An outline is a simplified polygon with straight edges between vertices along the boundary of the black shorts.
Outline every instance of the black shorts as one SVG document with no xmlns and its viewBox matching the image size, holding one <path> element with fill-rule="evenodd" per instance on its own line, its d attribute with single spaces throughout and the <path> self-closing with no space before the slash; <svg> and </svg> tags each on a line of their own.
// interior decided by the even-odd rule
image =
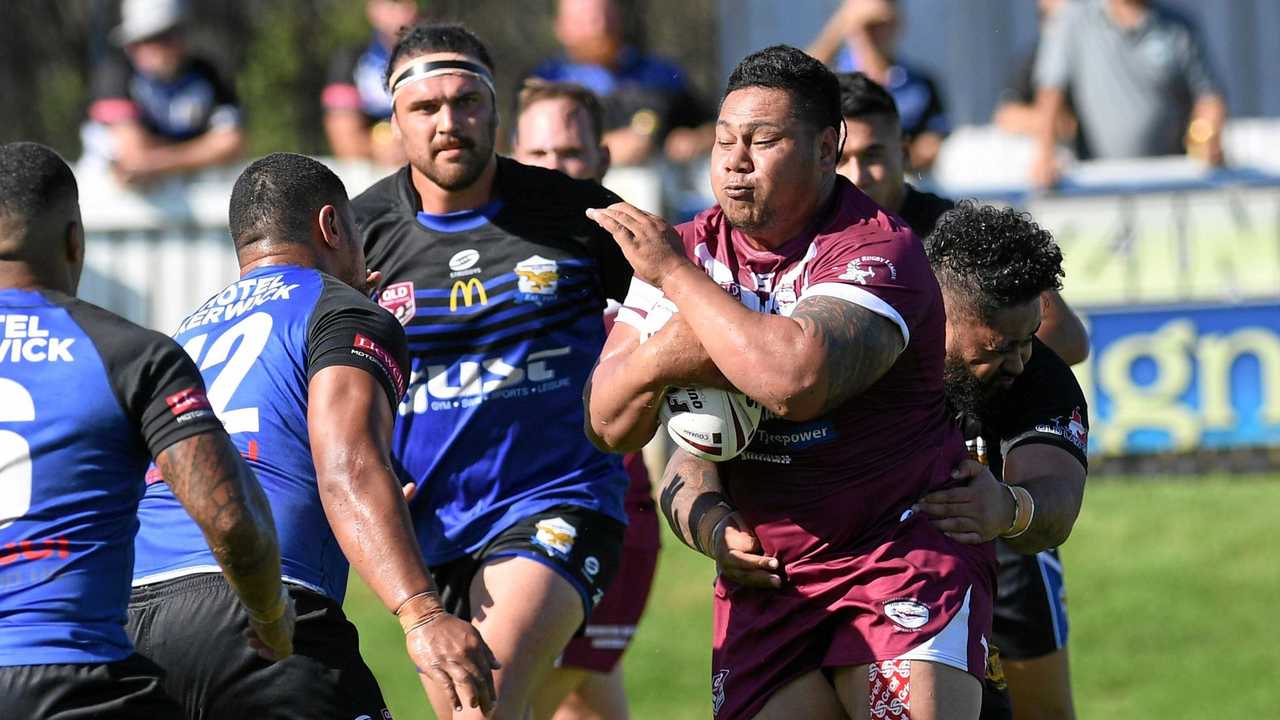
<svg viewBox="0 0 1280 720">
<path fill-rule="evenodd" d="M 59 664 L 0 667 L 0 718 L 20 718 L 24 720 L 137 719 L 176 720 L 182 716 L 178 703 L 165 694 L 161 679 L 164 672 L 153 663 L 135 654 L 117 662 L 94 664 Z"/>
<path fill-rule="evenodd" d="M 293 656 L 273 664 L 259 657 L 247 644 L 248 616 L 235 593 L 221 574 L 200 574 L 134 588 L 129 605 L 127 630 L 138 652 L 164 669 L 164 690 L 179 702 L 190 720 L 315 719 L 370 717 L 379 720 L 391 717 L 374 676 L 360 656 L 356 629 L 345 617 L 339 605 L 323 595 L 294 586 L 288 586 L 297 614 Z"/>
<path fill-rule="evenodd" d="M 1010 550 L 1003 542 L 996 542 L 999 565 L 997 600 L 994 605 L 993 640 L 1005 658 L 1013 660 L 1029 660 L 1045 656 L 1065 647 L 1068 635 L 1065 586 L 1061 561 L 1056 548 L 1031 555 L 1021 555 Z"/>
<path fill-rule="evenodd" d="M 560 505 L 522 519 L 497 535 L 478 551 L 429 568 L 445 609 L 460 618 L 471 620 L 470 591 L 472 581 L 482 566 L 493 561 L 510 557 L 525 557 L 547 565 L 567 580 L 581 595 L 584 608 L 584 623 L 614 578 L 621 560 L 625 525 L 601 513 L 577 506 Z"/>
</svg>

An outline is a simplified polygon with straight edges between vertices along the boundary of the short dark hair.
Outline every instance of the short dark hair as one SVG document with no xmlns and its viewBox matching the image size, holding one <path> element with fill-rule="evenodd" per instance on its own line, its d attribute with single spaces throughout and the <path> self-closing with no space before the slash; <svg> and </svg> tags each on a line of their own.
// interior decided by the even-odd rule
<svg viewBox="0 0 1280 720">
<path fill-rule="evenodd" d="M 837 76 L 840 92 L 841 115 L 845 117 L 862 119 L 873 116 L 888 116 L 899 122 L 900 114 L 893 96 L 884 87 L 861 72 L 851 73 L 842 73 Z"/>
<path fill-rule="evenodd" d="M 478 60 L 492 72 L 497 71 L 488 50 L 482 41 L 473 33 L 460 24 L 454 23 L 421 23 L 408 29 L 400 36 L 393 49 L 384 72 L 384 84 L 389 85 L 394 70 L 401 60 L 407 57 L 415 57 L 428 54 L 449 52 L 456 53 Z"/>
<path fill-rule="evenodd" d="M 0 145 L 0 214 L 28 226 L 41 222 L 46 212 L 69 200 L 73 202 L 78 201 L 78 186 L 72 170 L 61 156 L 48 146 L 32 142 L 12 142 Z"/>
<path fill-rule="evenodd" d="M 1029 214 L 1012 209 L 963 201 L 942 216 L 933 233 L 926 239 L 926 252 L 941 286 L 950 294 L 957 294 L 970 301 L 981 320 L 990 320 L 1001 310 L 1029 302 L 1046 291 L 1061 289 L 1062 253 L 1050 233 L 1035 223 Z"/>
<path fill-rule="evenodd" d="M 229 207 L 229 228 L 237 251 L 259 241 L 308 243 L 310 238 L 312 223 L 322 206 L 331 205 L 341 208 L 349 201 L 344 184 L 328 167 L 313 159 L 299 154 L 276 152 L 256 160 L 243 171 L 233 187 Z"/>
<path fill-rule="evenodd" d="M 774 45 L 749 55 L 738 64 L 730 75 L 724 97 L 737 90 L 752 87 L 772 88 L 786 91 L 791 95 L 795 116 L 817 131 L 830 127 L 838 131 L 842 124 L 839 84 L 834 74 L 825 65 L 797 48 L 785 45 Z"/>
<path fill-rule="evenodd" d="M 531 77 L 524 82 L 519 92 L 517 102 L 517 118 L 535 103 L 546 100 L 565 99 L 584 109 L 588 116 L 593 134 L 597 142 L 602 141 L 604 130 L 603 109 L 600 101 L 596 94 L 587 88 L 575 83 L 546 81 Z"/>
</svg>

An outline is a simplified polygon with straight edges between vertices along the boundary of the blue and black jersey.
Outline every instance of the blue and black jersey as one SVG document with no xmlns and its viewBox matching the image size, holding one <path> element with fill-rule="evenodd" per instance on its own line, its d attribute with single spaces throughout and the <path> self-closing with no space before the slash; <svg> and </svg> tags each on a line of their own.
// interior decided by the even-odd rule
<svg viewBox="0 0 1280 720">
<path fill-rule="evenodd" d="M 115 662 L 133 652 L 124 630 L 138 509 L 148 462 L 174 443 L 201 433 L 222 430 L 205 397 L 205 387 L 195 366 L 170 338 L 137 326 L 98 307 L 52 291 L 0 290 L 0 666 Z"/>
<path fill-rule="evenodd" d="M 578 505 L 626 522 L 622 499 L 628 482 L 618 457 L 599 452 L 584 436 L 583 388 L 605 341 L 602 314 L 607 298 L 623 298 L 632 272 L 614 240 L 585 216 L 586 208 L 606 206 L 620 199 L 598 185 L 499 157 L 493 201 L 480 209 L 447 215 L 424 214 L 407 167 L 374 185 L 354 201 L 370 267 L 385 274 L 379 301 L 406 326 L 412 365 L 409 393 L 399 410 L 392 450 L 404 473 L 420 487 L 410 507 L 427 562 L 436 565 L 473 551 L 521 519 L 558 505 Z"/>
<path fill-rule="evenodd" d="M 379 380 L 392 407 L 398 405 L 408 379 L 404 333 L 396 320 L 350 286 L 311 268 L 275 265 L 255 269 L 208 300 L 181 323 L 175 338 L 198 365 L 209 387 L 209 401 L 243 457 L 253 469 L 270 502 L 278 534 L 283 578 L 342 603 L 350 567 L 328 523 L 319 495 L 307 424 L 309 380 L 323 368 L 338 365 L 363 368 Z M 152 475 L 141 504 L 134 586 L 200 573 L 220 571 L 200 532 L 160 476 Z"/>
</svg>

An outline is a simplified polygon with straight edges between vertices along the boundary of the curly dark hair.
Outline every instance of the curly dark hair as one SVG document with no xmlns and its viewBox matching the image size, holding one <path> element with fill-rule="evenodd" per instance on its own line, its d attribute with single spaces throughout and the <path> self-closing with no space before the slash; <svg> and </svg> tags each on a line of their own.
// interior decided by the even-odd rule
<svg viewBox="0 0 1280 720">
<path fill-rule="evenodd" d="M 1045 291 L 1060 289 L 1063 272 L 1061 251 L 1049 232 L 1034 222 L 1029 214 L 1012 209 L 964 201 L 942 216 L 933 232 L 926 241 L 926 253 L 942 288 L 950 295 L 966 298 L 982 320 L 989 320 L 1000 310 L 1027 303 Z"/>
<path fill-rule="evenodd" d="M 835 75 L 822 63 L 798 49 L 787 45 L 774 45 L 747 56 L 735 68 L 729 77 L 724 97 L 742 88 L 759 87 L 784 90 L 791 95 L 794 115 L 817 132 L 829 127 L 839 130 L 843 121 L 840 108 L 840 87 Z"/>
</svg>

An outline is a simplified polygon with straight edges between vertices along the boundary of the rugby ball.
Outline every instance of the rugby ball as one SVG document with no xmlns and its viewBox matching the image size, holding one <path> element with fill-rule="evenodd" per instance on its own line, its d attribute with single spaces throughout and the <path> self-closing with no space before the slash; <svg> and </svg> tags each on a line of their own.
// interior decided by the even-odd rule
<svg viewBox="0 0 1280 720">
<path fill-rule="evenodd" d="M 750 443 L 761 421 L 763 407 L 745 395 L 708 387 L 677 387 L 669 390 L 659 411 L 659 419 L 665 426 L 669 435 L 678 446 L 697 457 L 714 462 L 722 462 L 738 456 Z"/>
</svg>

